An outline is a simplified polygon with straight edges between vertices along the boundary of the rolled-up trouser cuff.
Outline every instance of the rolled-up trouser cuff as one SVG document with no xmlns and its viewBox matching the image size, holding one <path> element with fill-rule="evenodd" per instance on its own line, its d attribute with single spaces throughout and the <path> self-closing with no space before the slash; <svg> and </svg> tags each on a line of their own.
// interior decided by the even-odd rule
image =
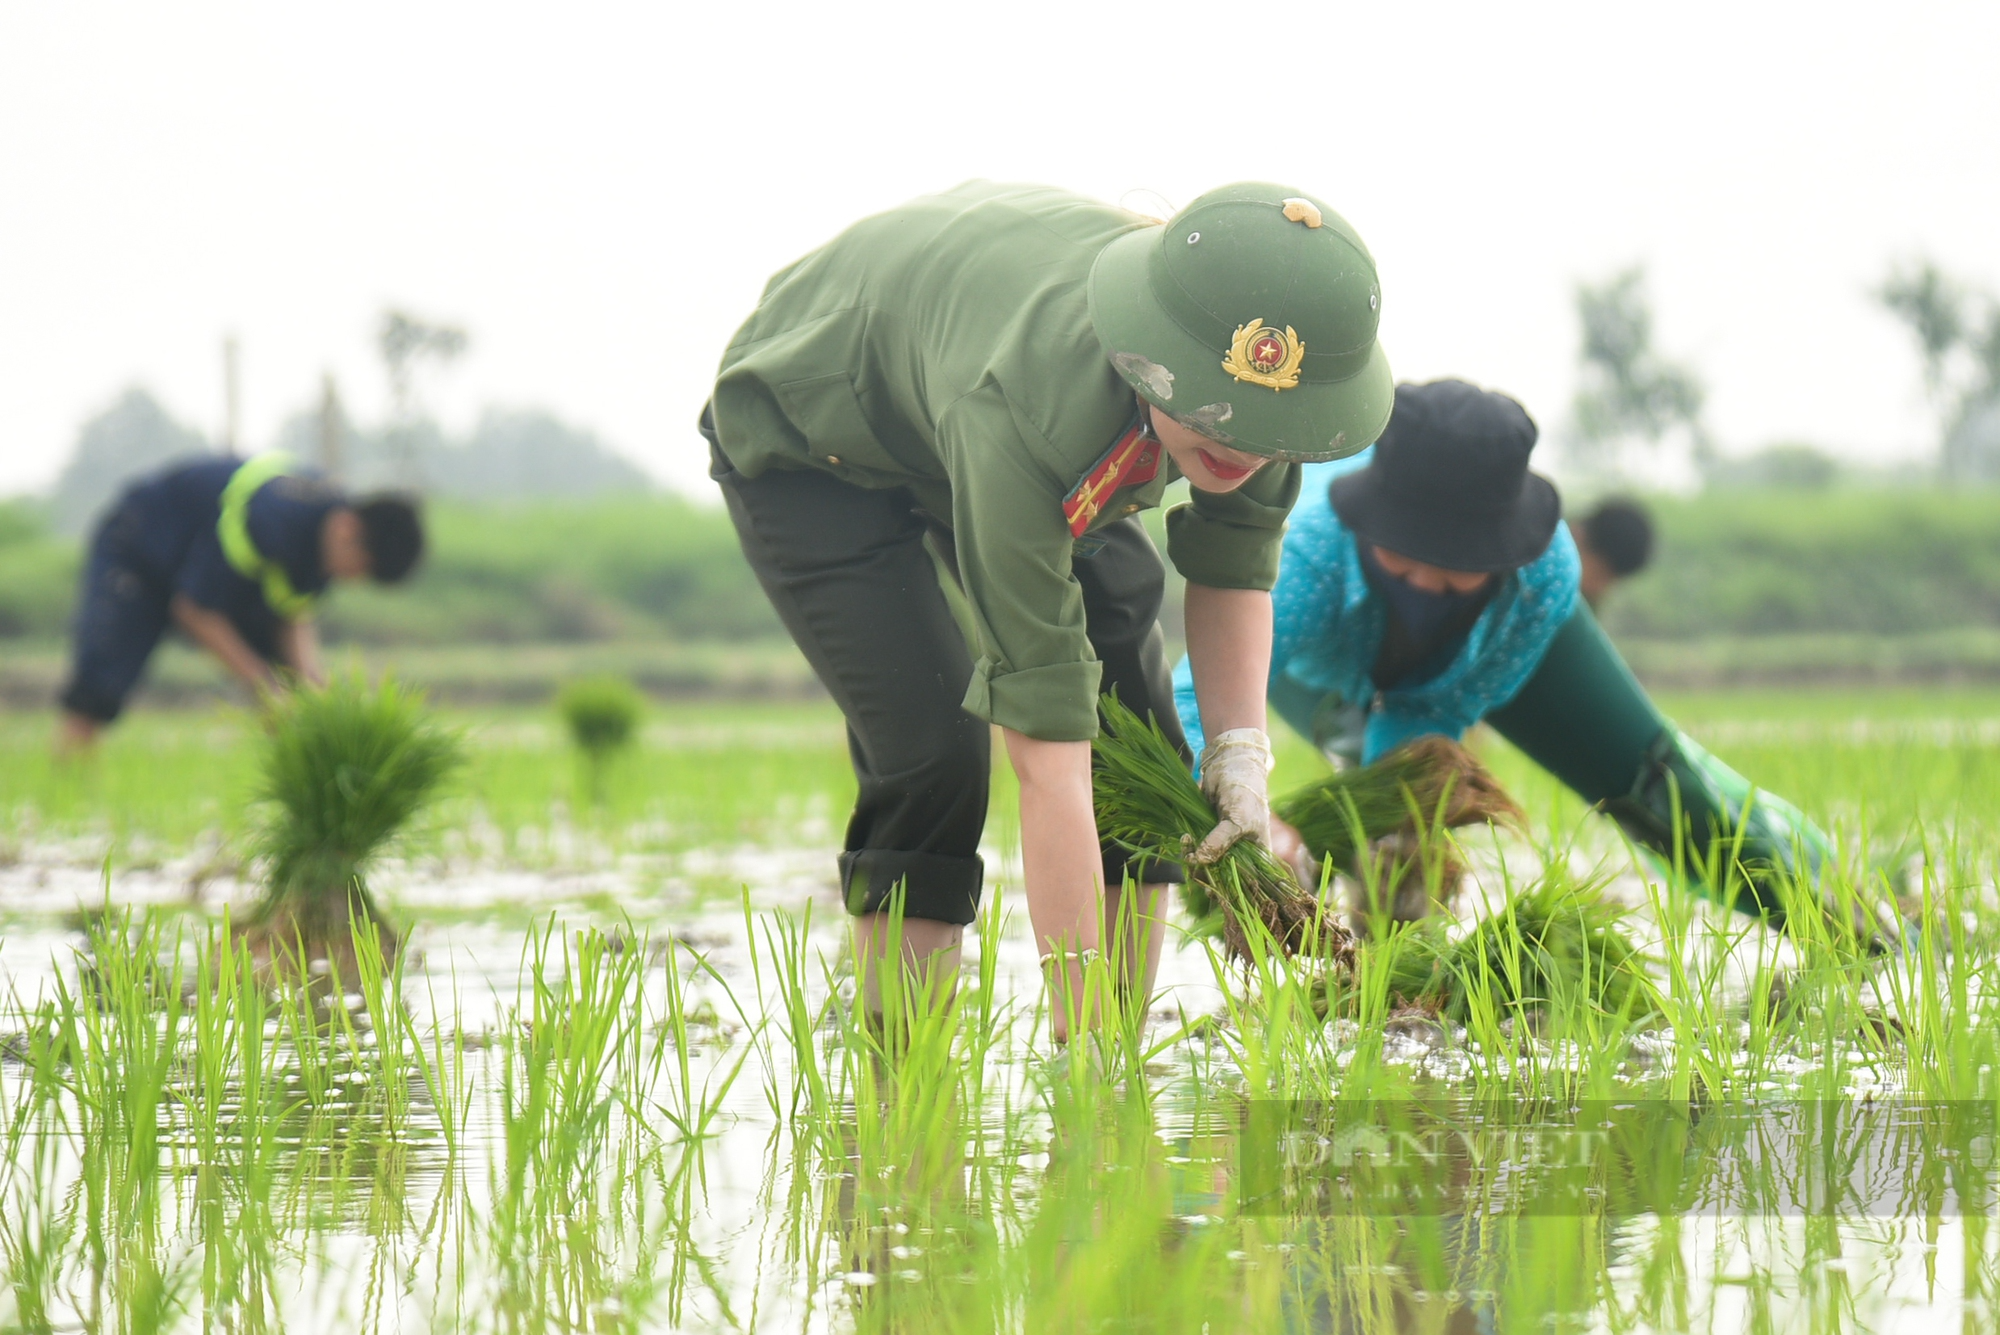
<svg viewBox="0 0 2000 1335">
<path fill-rule="evenodd" d="M 113 722 L 122 714 L 123 699 L 109 697 L 78 680 L 72 680 L 58 698 L 58 704 L 67 712 L 105 725 Z"/>
<path fill-rule="evenodd" d="M 974 922 L 981 897 L 984 861 L 976 855 L 968 857 L 882 849 L 860 849 L 841 853 L 839 860 L 843 899 L 848 912 L 856 915 L 887 911 L 892 891 L 900 884 L 906 885 L 903 910 L 905 918 L 921 918 L 964 926 Z"/>
</svg>

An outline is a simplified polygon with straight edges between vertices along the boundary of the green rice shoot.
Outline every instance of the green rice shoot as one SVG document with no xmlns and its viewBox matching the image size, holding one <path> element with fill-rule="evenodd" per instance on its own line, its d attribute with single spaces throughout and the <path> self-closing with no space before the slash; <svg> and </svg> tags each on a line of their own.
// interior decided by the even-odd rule
<svg viewBox="0 0 2000 1335">
<path fill-rule="evenodd" d="M 273 808 L 252 838 L 253 853 L 263 862 L 265 894 L 244 927 L 280 955 L 302 947 L 311 953 L 352 940 L 350 924 L 372 923 L 386 943 L 394 940 L 366 883 L 367 870 L 437 795 L 442 784 L 463 761 L 460 734 L 431 720 L 421 693 L 388 679 L 372 689 L 359 674 L 339 677 L 322 689 L 302 689 L 275 709 L 262 750 L 256 796 Z"/>
<path fill-rule="evenodd" d="M 1094 748 L 1094 792 L 1100 833 L 1143 857 L 1179 862 L 1217 822 L 1217 815 L 1176 749 L 1152 719 L 1141 720 L 1109 692 L 1100 701 L 1102 728 Z M 1241 839 L 1209 866 L 1188 864 L 1182 899 L 1198 934 L 1220 935 L 1235 958 L 1248 960 L 1252 953 L 1246 921 L 1260 922 L 1285 952 L 1345 960 L 1350 946 L 1348 933 L 1291 871 L 1259 843 Z"/>
<path fill-rule="evenodd" d="M 645 708 L 642 695 L 629 681 L 619 676 L 602 675 L 578 679 L 567 684 L 558 695 L 557 706 L 582 760 L 585 773 L 585 785 L 594 803 L 604 802 L 606 770 L 612 757 L 632 745 Z"/>
<path fill-rule="evenodd" d="M 1531 1008 L 1574 1008 L 1579 1004 L 1605 1017 L 1628 1021 L 1654 1013 L 1657 1007 L 1642 953 L 1620 924 L 1626 911 L 1604 901 L 1599 885 L 1546 875 L 1506 899 L 1464 933 L 1454 936 L 1451 920 L 1433 917 L 1404 927 L 1369 949 L 1379 951 L 1387 969 L 1389 999 L 1393 1004 L 1421 1009 L 1462 1025 L 1477 1007 L 1486 1007 L 1501 1019 Z"/>
<path fill-rule="evenodd" d="M 1518 825 L 1524 817 L 1519 807 L 1472 753 L 1447 737 L 1433 735 L 1412 740 L 1369 765 L 1339 771 L 1291 792 L 1274 803 L 1272 813 L 1296 828 L 1316 861 L 1331 860 L 1336 870 L 1350 871 L 1369 842 L 1392 834 L 1427 833 L 1481 822 L 1500 821 Z"/>
</svg>

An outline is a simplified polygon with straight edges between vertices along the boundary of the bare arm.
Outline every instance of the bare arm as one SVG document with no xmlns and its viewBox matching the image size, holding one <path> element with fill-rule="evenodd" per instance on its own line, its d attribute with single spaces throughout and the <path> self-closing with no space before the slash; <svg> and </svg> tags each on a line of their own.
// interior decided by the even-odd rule
<svg viewBox="0 0 2000 1335">
<path fill-rule="evenodd" d="M 1059 952 L 1065 954 L 1066 983 L 1060 992 L 1051 977 L 1052 1001 L 1066 996 L 1069 1010 L 1077 1010 L 1082 998 L 1082 972 L 1075 957 L 1082 951 L 1100 948 L 1102 862 L 1092 800 L 1091 743 L 1083 741 L 1044 741 L 1002 728 L 1009 757 L 1020 783 L 1021 835 L 1025 889 L 1038 947 L 1044 957 Z M 1068 1018 L 1060 1006 L 1055 1009 L 1058 1038 L 1068 1033 Z"/>
<path fill-rule="evenodd" d="M 1185 618 L 1188 652 L 1204 731 L 1210 738 L 1236 728 L 1267 729 L 1266 699 L 1273 631 L 1273 613 L 1270 595 L 1260 590 L 1222 589 L 1191 583 L 1186 587 Z"/>
<path fill-rule="evenodd" d="M 279 644 L 282 656 L 287 664 L 306 681 L 316 686 L 324 686 L 325 680 L 315 623 L 308 616 L 285 619 L 279 634 Z"/>
<path fill-rule="evenodd" d="M 261 696 L 274 690 L 278 684 L 270 666 L 252 650 L 225 616 L 196 604 L 184 594 L 176 594 L 170 605 L 173 618 L 196 642 L 215 656 L 231 673 Z"/>
<path fill-rule="evenodd" d="M 1190 661 L 1208 745 L 1200 759 L 1200 786 L 1216 810 L 1217 822 L 1190 854 L 1189 862 L 1198 865 L 1212 863 L 1241 839 L 1270 845 L 1271 829 L 1268 801 L 1268 774 L 1271 763 L 1265 702 L 1273 627 L 1272 603 L 1267 592 L 1204 586 L 1190 582 L 1187 589 L 1186 619 Z"/>
</svg>

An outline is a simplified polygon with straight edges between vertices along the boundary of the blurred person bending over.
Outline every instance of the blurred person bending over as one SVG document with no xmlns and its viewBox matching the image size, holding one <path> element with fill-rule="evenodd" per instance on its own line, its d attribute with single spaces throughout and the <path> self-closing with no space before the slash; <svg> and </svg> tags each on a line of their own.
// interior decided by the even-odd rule
<svg viewBox="0 0 2000 1335">
<path fill-rule="evenodd" d="M 937 998 L 952 986 L 963 932 L 981 903 L 991 727 L 997 724 L 1020 785 L 1023 876 L 1029 914 L 1050 984 L 1057 1037 L 1078 1019 L 1085 967 L 1100 953 L 1122 959 L 1121 993 L 1143 1008 L 1160 951 L 1159 894 L 1180 868 L 1136 863 L 1099 839 L 1092 802 L 1091 750 L 1102 688 L 1179 734 L 1159 626 L 1165 568 L 1137 517 L 1179 476 L 1192 483 L 1192 501 L 1168 514 L 1168 554 L 1186 578 L 1190 687 L 1215 726 L 1204 770 L 1222 819 L 1194 855 L 1213 858 L 1238 838 L 1267 838 L 1265 684 L 1277 553 L 1303 461 L 1343 457 L 1374 438 L 1392 407 L 1392 382 L 1375 338 L 1380 298 L 1372 259 L 1356 234 L 1325 204 L 1276 185 L 1238 184 L 1206 194 L 1165 224 L 1056 189 L 973 182 L 866 219 L 777 275 L 727 350 L 701 430 L 744 551 L 785 625 L 844 714 L 859 791 L 838 866 L 869 1007 L 879 1013 L 896 897 L 901 894 L 903 964 Z"/>
<path fill-rule="evenodd" d="M 1741 829 L 1737 866 L 1712 893 L 1745 912 L 1780 916 L 1774 875 L 1814 875 L 1831 852 L 1827 838 L 1788 803 L 1759 790 L 1704 751 L 1659 713 L 1579 597 L 1580 560 L 1553 484 L 1527 469 L 1538 427 L 1515 399 L 1450 379 L 1396 387 L 1393 417 L 1373 448 L 1349 459 L 1305 468 L 1274 594 L 1275 625 L 1267 688 L 1272 707 L 1338 765 L 1370 763 L 1402 743 L 1430 733 L 1457 738 L 1482 720 L 1669 864 L 1675 861 L 1677 809 L 1690 863 Z M 1184 660 L 1175 674 L 1176 702 L 1189 742 L 1200 747 L 1207 716 Z M 1302 849 L 1296 832 L 1274 821 L 1275 850 L 1296 861 Z M 1397 916 L 1418 917 L 1432 907 L 1423 896 L 1398 895 Z"/>
<path fill-rule="evenodd" d="M 261 697 L 292 675 L 317 684 L 323 680 L 310 608 L 333 581 L 369 578 L 388 585 L 405 579 L 423 552 L 421 515 L 411 499 L 389 494 L 351 501 L 328 482 L 276 453 L 246 460 L 220 458 L 172 466 L 132 484 L 96 527 L 82 574 L 70 679 L 59 699 L 63 714 L 58 746 L 69 750 L 86 746 L 120 713 L 165 632 L 176 626 Z"/>
<path fill-rule="evenodd" d="M 1621 498 L 1605 498 L 1571 530 L 1580 560 L 1580 594 L 1593 611 L 1601 610 L 1603 597 L 1616 585 L 1640 573 L 1651 561 L 1655 542 L 1654 529 L 1648 512 L 1638 501 Z"/>
</svg>

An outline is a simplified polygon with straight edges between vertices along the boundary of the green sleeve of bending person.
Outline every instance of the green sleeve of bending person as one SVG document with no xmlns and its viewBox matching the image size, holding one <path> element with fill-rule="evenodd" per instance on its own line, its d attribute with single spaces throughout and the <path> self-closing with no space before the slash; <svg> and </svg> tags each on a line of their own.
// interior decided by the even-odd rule
<svg viewBox="0 0 2000 1335">
<path fill-rule="evenodd" d="M 975 182 L 868 219 L 772 278 L 759 307 L 726 351 L 712 402 L 718 445 L 745 478 L 776 469 L 817 469 L 864 488 L 905 488 L 952 545 L 975 668 L 964 706 L 979 717 L 1040 739 L 1083 740 L 1095 736 L 1099 668 L 1087 639 L 1081 594 L 1071 574 L 1072 541 L 1159 503 L 1175 472 L 1164 458 L 1150 479 L 1120 488 L 1075 537 L 1063 504 L 1135 420 L 1134 392 L 1106 357 L 1087 310 L 1090 263 L 1109 241 L 1147 220 L 1054 190 Z M 1297 465 L 1275 461 L 1227 496 L 1199 492 L 1170 517 L 1169 555 L 1184 576 L 1218 588 L 1268 589 L 1275 579 L 1284 520 L 1297 494 Z M 1039 285 L 1022 292 L 1024 272 Z"/>
</svg>

